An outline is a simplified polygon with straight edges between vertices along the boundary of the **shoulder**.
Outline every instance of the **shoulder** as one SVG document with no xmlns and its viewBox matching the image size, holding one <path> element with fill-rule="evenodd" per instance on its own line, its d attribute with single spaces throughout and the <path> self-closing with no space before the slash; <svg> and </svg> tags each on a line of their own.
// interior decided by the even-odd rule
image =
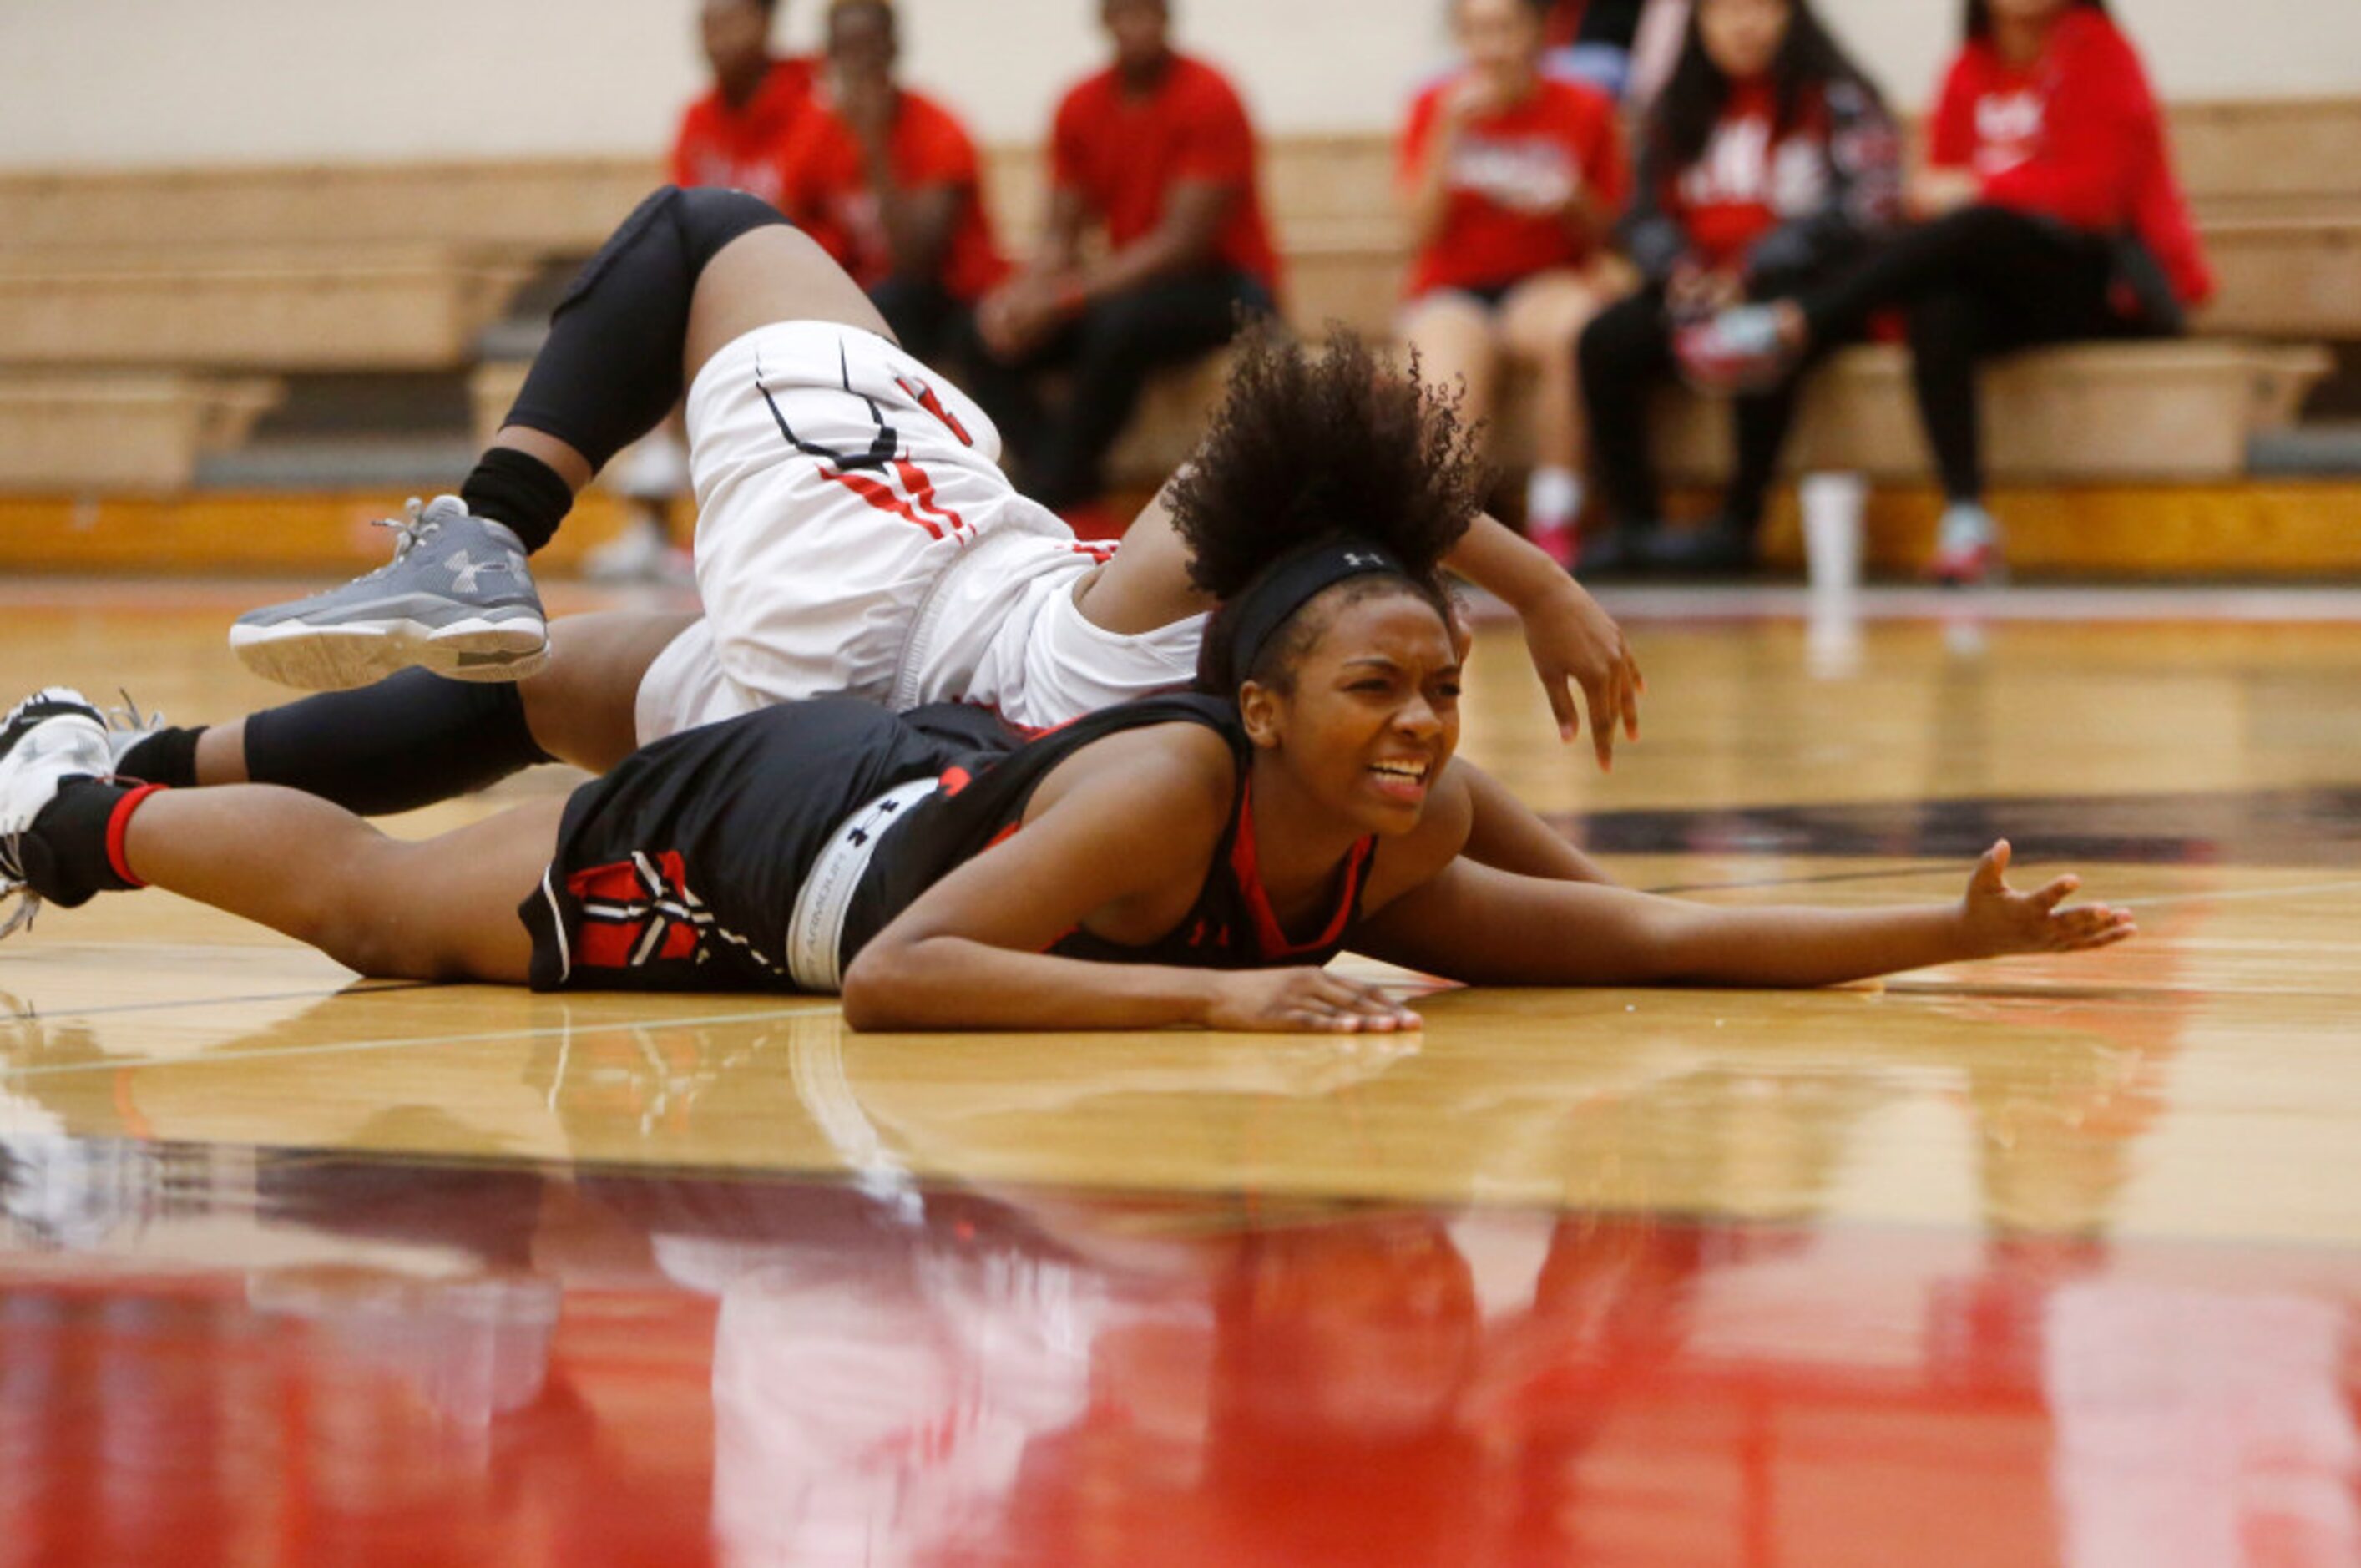
<svg viewBox="0 0 2361 1568">
<path fill-rule="evenodd" d="M 2103 12 L 2086 7 L 2074 9 L 2058 22 L 2051 42 L 2050 56 L 2060 72 L 2084 72 L 2144 79 L 2145 71 L 2135 46 L 2114 21 Z"/>
<path fill-rule="evenodd" d="M 905 111 L 917 129 L 931 140 L 968 147 L 972 139 L 958 115 L 943 103 L 915 91 L 905 89 L 903 94 Z"/>
<path fill-rule="evenodd" d="M 1089 801 L 1096 811 L 1115 811 L 1137 826 L 1137 847 L 1144 856 L 1170 848 L 1184 853 L 1224 830 L 1236 801 L 1239 763 L 1227 736 L 1209 723 L 1180 718 L 1121 730 L 1084 743 L 1052 771 L 1035 795 L 1034 818 L 1055 812 L 1069 802 Z"/>
<path fill-rule="evenodd" d="M 1618 113 L 1614 103 L 1604 93 L 1589 84 L 1555 77 L 1543 78 L 1540 100 L 1554 119 L 1587 128 L 1613 125 Z"/>
<path fill-rule="evenodd" d="M 1209 62 L 1192 56 L 1180 55 L 1175 57 L 1169 91 L 1174 101 L 1195 107 L 1244 114 L 1243 98 L 1227 75 Z"/>
<path fill-rule="evenodd" d="M 1114 99 L 1115 75 L 1111 70 L 1098 72 L 1083 79 L 1069 88 L 1059 103 L 1056 117 L 1061 124 L 1071 118 L 1101 114 Z"/>
</svg>

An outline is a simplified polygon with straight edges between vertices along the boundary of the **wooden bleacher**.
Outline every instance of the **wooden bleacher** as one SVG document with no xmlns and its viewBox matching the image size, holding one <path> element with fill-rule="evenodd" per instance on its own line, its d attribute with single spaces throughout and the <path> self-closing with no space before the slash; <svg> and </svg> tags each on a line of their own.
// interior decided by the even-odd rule
<svg viewBox="0 0 2361 1568">
<path fill-rule="evenodd" d="M 478 365 L 478 340 L 528 277 L 588 253 L 659 176 L 653 158 L 0 175 L 0 498 L 165 494 L 189 486 L 199 455 L 234 445 L 279 393 L 277 376 L 310 371 L 475 371 L 479 405 L 503 408 L 515 367 Z M 2173 112 L 2178 155 L 2224 287 L 2196 339 L 2170 344 L 2090 345 L 2025 356 L 1995 370 L 1986 387 L 1993 470 L 2001 486 L 2078 487 L 2088 495 L 2227 493 L 2244 479 L 2246 438 L 2288 422 L 2328 362 L 2312 343 L 2361 340 L 2361 167 L 2346 151 L 2361 135 L 2361 99 L 2191 104 Z M 1338 321 L 1378 338 L 1390 334 L 1402 262 L 1390 194 L 1393 151 L 1385 136 L 1291 137 L 1270 149 L 1265 189 L 1288 262 L 1290 317 L 1308 334 Z M 1924 455 L 1894 349 L 1841 355 L 1816 379 L 1790 466 L 1857 468 L 1900 496 L 1922 477 Z M 1185 453 L 1219 383 L 1216 371 L 1166 377 L 1116 459 L 1125 478 L 1148 483 Z M 1676 482 L 1715 483 L 1727 466 L 1719 412 L 1683 394 L 1668 394 L 1659 455 Z M 994 152 L 986 181 L 1005 236 L 1025 236 L 1042 207 L 1039 159 L 1028 148 Z M 55 532 L 0 525 L 0 567 L 65 563 Z M 2304 569 L 2361 567 L 2361 543 L 2338 552 L 2323 521 Z M 2282 517 L 2304 492 L 2298 485 L 2276 503 Z M 2231 526 L 2223 549 L 2245 548 Z"/>
</svg>

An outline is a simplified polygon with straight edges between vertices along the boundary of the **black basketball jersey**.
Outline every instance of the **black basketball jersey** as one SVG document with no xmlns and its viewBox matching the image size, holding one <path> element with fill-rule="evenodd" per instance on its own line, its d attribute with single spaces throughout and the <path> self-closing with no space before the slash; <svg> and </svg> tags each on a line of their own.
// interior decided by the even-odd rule
<svg viewBox="0 0 2361 1568">
<path fill-rule="evenodd" d="M 840 951 L 843 962 L 944 874 L 1016 830 L 1035 788 L 1080 748 L 1116 732 L 1168 722 L 1199 722 L 1223 734 L 1238 763 L 1239 795 L 1212 867 L 1185 920 L 1159 942 L 1128 949 L 1075 930 L 1050 950 L 1089 959 L 1237 968 L 1324 961 L 1339 950 L 1358 915 L 1373 840 L 1357 845 L 1341 872 L 1333 912 L 1309 941 L 1293 944 L 1273 916 L 1257 874 L 1247 782 L 1250 749 L 1229 702 L 1185 695 L 1150 697 L 1094 713 L 1028 742 L 985 709 L 946 703 L 898 716 L 850 697 L 797 702 L 680 733 L 644 749 L 570 798 L 544 884 L 519 910 L 535 939 L 532 981 L 536 988 L 671 990 L 795 989 L 787 966 L 788 927 L 798 893 L 824 849 L 853 815 L 903 784 L 935 778 L 941 787 L 884 828 L 847 906 Z"/>
<path fill-rule="evenodd" d="M 842 956 L 848 964 L 861 946 L 941 876 L 1017 831 L 1033 794 L 1049 773 L 1080 750 L 1112 734 L 1159 724 L 1191 721 L 1213 729 L 1226 740 L 1237 766 L 1238 786 L 1233 809 L 1204 883 L 1183 920 L 1163 938 L 1141 947 L 1121 947 L 1077 927 L 1049 948 L 1060 956 L 1110 961 L 1233 969 L 1325 962 L 1340 951 L 1358 916 L 1375 839 L 1357 842 L 1340 872 L 1334 901 L 1319 929 L 1300 941 L 1290 937 L 1274 916 L 1260 878 L 1248 781 L 1252 751 L 1232 702 L 1191 693 L 1148 696 L 1082 717 L 977 771 L 954 771 L 938 794 L 920 803 L 885 834 L 847 916 Z"/>
</svg>

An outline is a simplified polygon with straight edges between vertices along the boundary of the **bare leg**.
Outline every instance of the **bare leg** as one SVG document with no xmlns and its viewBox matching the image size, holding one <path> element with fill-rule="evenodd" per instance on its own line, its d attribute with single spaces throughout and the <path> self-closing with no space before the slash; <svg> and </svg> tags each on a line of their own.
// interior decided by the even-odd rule
<svg viewBox="0 0 2361 1568">
<path fill-rule="evenodd" d="M 133 815 L 125 841 L 125 859 L 142 880 L 276 929 L 370 977 L 523 984 L 529 977 L 532 939 L 514 911 L 534 891 L 554 854 L 563 800 L 536 801 L 424 843 L 392 840 L 348 812 L 313 796 L 267 785 L 158 794 Z"/>
<path fill-rule="evenodd" d="M 1535 373 L 1534 451 L 1539 466 L 1572 470 L 1580 469 L 1586 453 L 1585 426 L 1578 392 L 1577 347 L 1583 329 L 1605 303 L 1607 291 L 1588 274 L 1557 270 L 1526 281 L 1504 300 L 1500 318 L 1500 339 L 1508 354 Z"/>
<path fill-rule="evenodd" d="M 680 612 L 609 611 L 564 618 L 552 624 L 553 655 L 548 669 L 519 685 L 533 741 L 550 755 L 595 773 L 605 773 L 639 748 L 635 707 L 640 685 L 656 657 L 700 617 Z"/>
<path fill-rule="evenodd" d="M 1490 412 L 1496 381 L 1499 348 L 1493 314 L 1479 302 L 1466 295 L 1444 291 L 1411 305 L 1401 323 L 1401 337 L 1420 356 L 1422 379 L 1430 385 L 1448 389 L 1455 382 L 1465 388 L 1460 411 L 1461 424 L 1473 427 Z"/>
<path fill-rule="evenodd" d="M 890 327 L 857 284 L 810 237 L 793 228 L 773 226 L 752 229 L 725 245 L 700 272 L 693 293 L 684 360 L 685 374 L 691 382 L 715 353 L 746 333 L 772 323 L 793 321 L 828 322 L 852 326 L 894 340 Z"/>
</svg>

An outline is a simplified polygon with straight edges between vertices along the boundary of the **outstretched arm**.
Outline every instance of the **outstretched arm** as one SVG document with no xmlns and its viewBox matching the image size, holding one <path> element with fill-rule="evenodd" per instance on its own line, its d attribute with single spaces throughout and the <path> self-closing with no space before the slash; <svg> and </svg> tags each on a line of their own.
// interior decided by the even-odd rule
<svg viewBox="0 0 2361 1568">
<path fill-rule="evenodd" d="M 1366 926 L 1354 946 L 1374 957 L 1471 983 L 1543 985 L 1703 984 L 1756 988 L 1808 988 L 1944 963 L 2034 951 L 2077 951 L 2111 945 L 2136 933 L 2130 914 L 2103 905 L 2060 908 L 2080 881 L 2061 876 L 2036 892 L 2016 894 L 2004 882 L 2011 850 L 2004 840 L 1980 861 L 1964 898 L 1956 904 L 1861 911 L 1797 907 L 1722 907 L 1613 888 L 1521 877 L 1463 861 L 1381 909 Z"/>
</svg>

